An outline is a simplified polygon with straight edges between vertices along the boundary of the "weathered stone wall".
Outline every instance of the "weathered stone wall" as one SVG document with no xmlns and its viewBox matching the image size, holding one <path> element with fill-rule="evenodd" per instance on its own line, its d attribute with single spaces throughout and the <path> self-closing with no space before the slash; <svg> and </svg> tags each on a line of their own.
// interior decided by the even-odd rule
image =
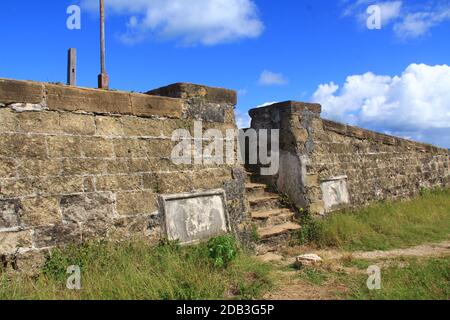
<svg viewBox="0 0 450 320">
<path fill-rule="evenodd" d="M 372 201 L 407 198 L 415 195 L 423 188 L 448 187 L 450 183 L 450 155 L 449 150 L 394 137 L 326 120 L 320 118 L 321 106 L 316 104 L 308 104 L 289 101 L 249 111 L 252 118 L 252 129 L 280 129 L 280 170 L 278 175 L 266 178 L 275 188 L 288 195 L 297 206 L 304 208 L 315 214 L 323 214 L 346 206 L 359 206 Z"/>
<path fill-rule="evenodd" d="M 4 265 L 11 264 L 16 268 L 33 260 L 25 257 L 39 254 L 55 246 L 105 238 L 122 240 L 137 237 L 156 242 L 161 239 L 161 213 L 157 199 L 159 194 L 170 194 L 222 188 L 226 190 L 227 206 L 233 231 L 244 239 L 246 223 L 244 193 L 244 172 L 240 166 L 215 165 L 174 165 L 170 158 L 172 149 L 177 142 L 170 140 L 175 129 L 194 130 L 194 120 L 203 120 L 204 129 L 214 128 L 223 131 L 236 128 L 233 112 L 237 95 L 232 91 L 193 85 L 180 84 L 163 89 L 154 94 L 173 96 L 177 98 L 145 94 L 87 89 L 25 81 L 0 80 L 0 254 Z"/>
</svg>

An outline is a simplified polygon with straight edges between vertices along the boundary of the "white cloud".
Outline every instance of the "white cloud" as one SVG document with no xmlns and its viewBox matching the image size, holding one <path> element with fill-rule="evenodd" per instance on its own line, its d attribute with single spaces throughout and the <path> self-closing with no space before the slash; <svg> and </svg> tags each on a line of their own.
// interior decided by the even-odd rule
<svg viewBox="0 0 450 320">
<path fill-rule="evenodd" d="M 411 2 L 397 0 L 393 1 L 375 2 L 371 0 L 359 0 L 355 1 L 347 1 L 343 13 L 344 16 L 352 16 L 356 18 L 361 26 L 366 26 L 368 15 L 366 11 L 369 5 L 378 5 L 381 10 L 382 29 L 391 25 L 396 36 L 401 39 L 407 39 L 420 37 L 429 33 L 432 28 L 450 19 L 450 4 L 443 4 L 432 0 L 424 1 L 418 5 L 418 4 L 411 5 Z"/>
<path fill-rule="evenodd" d="M 428 33 L 430 29 L 439 24 L 447 20 L 450 20 L 450 7 L 443 7 L 434 11 L 428 12 L 423 11 L 421 12 L 416 12 L 405 15 L 402 21 L 399 22 L 394 25 L 394 30 L 399 37 L 404 38 L 414 38 L 422 36 Z"/>
<path fill-rule="evenodd" d="M 401 75 L 392 77 L 377 75 L 370 72 L 362 75 L 355 75 L 347 77 L 346 81 L 342 88 L 332 82 L 320 85 L 312 97 L 314 101 L 323 104 L 323 116 L 339 121 L 401 136 L 439 144 L 450 148 L 450 67 L 446 65 L 431 66 L 423 64 L 411 64 Z M 447 132 L 443 137 L 442 132 Z"/>
<path fill-rule="evenodd" d="M 266 70 L 264 70 L 261 74 L 258 82 L 260 85 L 264 85 L 268 86 L 269 85 L 283 85 L 288 83 L 288 80 L 280 73 L 276 73 Z"/>
<path fill-rule="evenodd" d="M 179 39 L 185 45 L 201 44 L 206 45 L 214 45 L 246 38 L 256 38 L 263 32 L 264 26 L 259 17 L 257 5 L 251 0 L 141 0 L 110 0 L 105 2 L 109 13 L 129 16 L 129 21 L 126 26 L 126 31 L 119 36 L 124 43 L 135 43 L 146 39 L 152 34 L 164 39 Z M 98 6 L 98 0 L 82 0 L 82 6 L 89 10 L 96 10 Z"/>
</svg>

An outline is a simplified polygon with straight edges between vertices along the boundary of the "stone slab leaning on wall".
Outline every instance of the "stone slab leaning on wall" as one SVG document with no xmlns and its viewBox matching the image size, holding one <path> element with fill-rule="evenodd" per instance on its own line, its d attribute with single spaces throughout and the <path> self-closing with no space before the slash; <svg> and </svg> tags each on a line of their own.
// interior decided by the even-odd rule
<svg viewBox="0 0 450 320">
<path fill-rule="evenodd" d="M 226 191 L 227 207 L 233 232 L 244 242 L 250 237 L 244 197 L 244 170 L 238 165 L 174 165 L 170 158 L 175 142 L 171 140 L 172 132 L 177 129 L 193 130 L 194 120 L 203 120 L 205 128 L 213 128 L 223 131 L 236 128 L 233 111 L 236 103 L 236 93 L 232 91 L 189 84 L 179 84 L 158 90 L 158 95 L 99 90 L 25 81 L 0 79 L 0 255 L 4 265 L 20 269 L 42 262 L 43 253 L 56 246 L 98 239 L 122 240 L 140 237 L 154 243 L 162 239 L 160 209 L 157 201 L 158 195 L 222 188 Z"/>
</svg>

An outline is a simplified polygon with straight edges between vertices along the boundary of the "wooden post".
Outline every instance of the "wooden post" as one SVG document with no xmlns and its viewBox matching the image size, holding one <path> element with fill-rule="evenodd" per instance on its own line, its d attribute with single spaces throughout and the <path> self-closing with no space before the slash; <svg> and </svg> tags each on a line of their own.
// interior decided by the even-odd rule
<svg viewBox="0 0 450 320">
<path fill-rule="evenodd" d="M 67 79 L 67 84 L 73 86 L 77 85 L 76 84 L 76 72 L 77 60 L 77 56 L 76 49 L 71 47 L 68 51 L 68 60 Z"/>
<path fill-rule="evenodd" d="M 100 54 L 101 68 L 101 72 L 99 76 L 98 77 L 98 88 L 103 89 L 108 89 L 109 87 L 109 78 L 106 71 L 105 54 L 105 27 L 104 4 L 104 0 L 100 0 Z"/>
</svg>

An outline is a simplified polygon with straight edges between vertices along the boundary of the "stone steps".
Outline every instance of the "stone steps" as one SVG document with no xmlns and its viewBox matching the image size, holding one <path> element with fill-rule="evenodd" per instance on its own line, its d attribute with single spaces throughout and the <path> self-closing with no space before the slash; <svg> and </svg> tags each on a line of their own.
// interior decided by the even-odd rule
<svg viewBox="0 0 450 320">
<path fill-rule="evenodd" d="M 272 237 L 277 236 L 288 233 L 292 231 L 300 230 L 301 228 L 302 227 L 298 224 L 293 222 L 288 222 L 283 224 L 270 227 L 262 228 L 258 229 L 258 234 L 261 239 L 266 239 Z"/>
<path fill-rule="evenodd" d="M 248 197 L 253 197 L 262 196 L 265 192 L 267 188 L 267 185 L 259 183 L 246 183 L 245 188 L 246 188 L 246 192 Z"/>
<path fill-rule="evenodd" d="M 255 223 L 258 227 L 266 227 L 281 224 L 292 221 L 294 217 L 294 213 L 288 209 L 273 209 L 275 210 L 260 211 L 256 211 L 251 213 L 252 218 Z"/>
<path fill-rule="evenodd" d="M 255 211 L 268 210 L 275 209 L 280 207 L 280 199 L 279 195 L 275 194 L 264 193 L 263 195 L 248 198 L 249 204 L 250 204 L 251 212 Z"/>
<path fill-rule="evenodd" d="M 267 184 L 263 183 L 265 178 L 254 172 L 253 166 L 246 174 L 246 191 L 247 199 L 250 209 L 250 213 L 253 223 L 257 229 L 257 233 L 259 240 L 256 246 L 258 254 L 264 254 L 268 252 L 275 251 L 286 244 L 291 238 L 292 232 L 299 230 L 301 226 L 295 222 L 295 214 L 290 208 L 286 208 L 279 194 L 271 192 Z"/>
</svg>

